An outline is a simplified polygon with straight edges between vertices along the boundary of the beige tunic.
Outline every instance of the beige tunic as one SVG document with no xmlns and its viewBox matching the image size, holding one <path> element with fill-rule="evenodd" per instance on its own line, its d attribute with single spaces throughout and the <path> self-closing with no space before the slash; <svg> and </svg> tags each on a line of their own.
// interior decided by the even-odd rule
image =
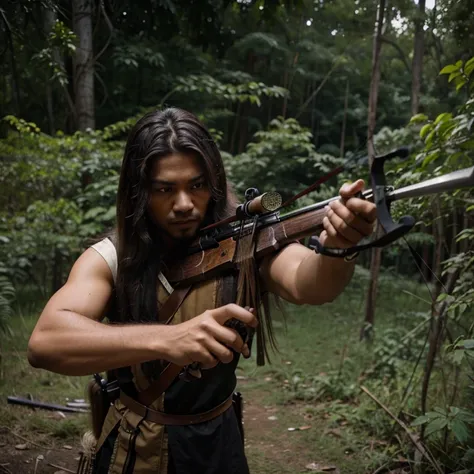
<svg viewBox="0 0 474 474">
<path fill-rule="evenodd" d="M 105 420 L 101 436 L 98 441 L 96 450 L 98 450 L 107 437 L 119 423 L 119 429 L 109 469 L 109 474 L 121 474 L 126 461 L 130 443 L 135 435 L 135 446 L 136 459 L 134 465 L 134 474 L 166 474 L 167 470 L 168 445 L 165 426 L 147 421 L 142 421 L 142 417 L 127 409 L 120 401 L 116 400 L 115 404 L 111 407 Z M 213 279 L 194 286 L 190 293 L 174 316 L 172 324 L 177 324 L 188 320 L 210 309 L 214 309 L 217 305 L 217 280 Z M 115 280 L 116 274 L 116 258 L 115 248 L 110 240 L 106 239 L 92 247 L 102 255 L 109 265 Z M 138 391 L 143 391 L 150 385 L 142 371 L 140 365 L 132 366 L 133 381 Z M 157 296 L 160 306 L 164 303 L 172 289 L 161 273 L 158 280 Z M 152 409 L 163 411 L 165 393 L 151 405 Z M 133 434 L 139 426 L 138 435 Z"/>
</svg>

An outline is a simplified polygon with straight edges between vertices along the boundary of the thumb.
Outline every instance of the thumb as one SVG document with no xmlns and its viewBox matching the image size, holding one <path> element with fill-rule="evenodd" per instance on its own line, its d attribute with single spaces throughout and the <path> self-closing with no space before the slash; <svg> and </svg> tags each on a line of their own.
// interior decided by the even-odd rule
<svg viewBox="0 0 474 474">
<path fill-rule="evenodd" d="M 345 183 L 340 189 L 340 194 L 342 198 L 346 198 L 347 199 L 362 191 L 365 187 L 365 185 L 364 180 L 360 179 L 359 179 L 354 182 L 350 183 Z"/>
</svg>

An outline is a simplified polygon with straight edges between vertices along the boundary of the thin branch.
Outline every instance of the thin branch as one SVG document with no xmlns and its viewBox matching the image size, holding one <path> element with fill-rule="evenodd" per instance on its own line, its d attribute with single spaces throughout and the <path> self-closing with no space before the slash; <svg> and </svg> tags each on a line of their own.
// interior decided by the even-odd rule
<svg viewBox="0 0 474 474">
<path fill-rule="evenodd" d="M 0 429 L 3 429 L 8 431 L 13 435 L 18 438 L 30 444 L 40 448 L 42 449 L 51 450 L 58 450 L 57 448 L 45 446 L 36 443 L 16 433 L 11 429 L 6 426 L 0 426 Z"/>
<path fill-rule="evenodd" d="M 6 474 L 12 474 L 12 470 L 11 472 L 6 466 L 9 464 L 7 463 L 3 464 L 0 464 L 0 472 L 2 472 Z"/>
<path fill-rule="evenodd" d="M 425 445 L 418 440 L 405 423 L 398 418 L 380 401 L 365 387 L 361 386 L 360 388 L 392 418 L 395 422 L 399 424 L 402 429 L 406 432 L 410 440 L 423 457 L 425 457 L 427 460 L 433 467 L 438 474 L 443 474 L 443 472 L 436 460 Z"/>
<path fill-rule="evenodd" d="M 408 73 L 411 74 L 411 69 L 409 64 L 407 61 L 405 54 L 398 44 L 394 41 L 384 36 L 381 36 L 380 40 L 385 43 L 390 45 L 394 48 L 395 48 L 401 61 L 402 61 Z"/>
<path fill-rule="evenodd" d="M 58 465 L 56 465 L 52 463 L 48 463 L 48 465 L 52 467 L 57 469 L 61 469 L 61 470 L 69 473 L 76 474 L 76 471 L 71 470 L 66 468 L 66 467 Z"/>
<path fill-rule="evenodd" d="M 96 107 L 100 108 L 104 105 L 108 98 L 108 93 L 107 88 L 104 82 L 100 76 L 97 72 L 95 72 L 95 76 L 98 81 L 102 86 L 104 91 L 104 97 L 100 104 Z"/>
<path fill-rule="evenodd" d="M 99 53 L 93 58 L 92 63 L 95 64 L 98 60 L 105 52 L 109 46 L 111 42 L 113 36 L 114 30 L 113 26 L 106 12 L 104 7 L 103 0 L 102 0 L 98 3 L 100 3 L 100 9 L 109 28 L 110 32 L 110 34 L 106 42 L 106 43 Z"/>
<path fill-rule="evenodd" d="M 337 58 L 333 65 L 326 75 L 321 83 L 318 87 L 310 96 L 300 108 L 298 112 L 295 117 L 295 119 L 298 119 L 299 117 L 310 102 L 315 98 L 327 81 L 336 68 L 338 67 L 341 62 L 341 57 Z"/>
</svg>

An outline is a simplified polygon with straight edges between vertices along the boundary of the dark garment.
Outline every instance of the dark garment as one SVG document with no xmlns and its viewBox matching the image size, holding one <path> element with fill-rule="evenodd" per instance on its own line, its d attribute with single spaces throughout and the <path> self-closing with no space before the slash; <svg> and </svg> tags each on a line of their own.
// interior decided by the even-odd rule
<svg viewBox="0 0 474 474">
<path fill-rule="evenodd" d="M 168 442 L 168 474 L 250 474 L 236 415 L 233 406 L 224 413 L 209 421 L 193 425 L 167 426 Z M 166 392 L 164 402 L 164 412 L 172 414 L 196 414 L 210 410 L 225 401 L 234 391 L 236 382 L 235 371 L 238 361 L 238 355 L 234 353 L 234 360 L 228 364 L 220 364 L 209 370 L 203 370 L 201 379 L 188 382 L 176 379 Z M 110 434 L 97 454 L 94 464 L 93 474 L 107 474 L 117 434 L 117 429 Z M 129 452 L 128 470 L 122 474 L 133 474 L 134 452 Z"/>
<path fill-rule="evenodd" d="M 234 410 L 232 407 L 218 417 L 205 423 L 183 427 L 175 426 L 167 426 L 169 455 L 168 474 L 249 474 L 249 471 Z"/>
<path fill-rule="evenodd" d="M 249 472 L 236 415 L 232 407 L 215 419 L 195 425 L 175 426 L 167 426 L 169 444 L 169 461 L 168 474 L 245 474 Z M 177 379 L 165 393 L 164 412 L 176 414 L 193 414 L 205 412 L 217 406 L 223 402 L 233 393 L 236 383 L 235 370 L 239 359 L 238 354 L 234 353 L 234 360 L 228 364 L 218 364 L 215 368 L 202 371 L 202 379 L 187 382 Z"/>
</svg>

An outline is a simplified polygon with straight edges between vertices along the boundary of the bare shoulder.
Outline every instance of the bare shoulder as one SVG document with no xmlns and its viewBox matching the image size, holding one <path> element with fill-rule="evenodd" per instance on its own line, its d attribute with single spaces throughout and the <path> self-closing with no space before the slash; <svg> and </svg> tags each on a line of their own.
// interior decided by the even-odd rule
<svg viewBox="0 0 474 474">
<path fill-rule="evenodd" d="M 52 296 L 44 310 L 42 317 L 60 311 L 69 311 L 74 312 L 95 320 L 99 321 L 105 317 L 113 290 L 114 285 L 112 273 L 107 263 L 101 255 L 94 248 L 89 248 L 80 256 L 74 264 L 71 270 L 67 281 L 64 286 L 60 289 Z"/>
<path fill-rule="evenodd" d="M 81 280 L 90 278 L 108 281 L 112 288 L 113 286 L 113 278 L 111 269 L 103 257 L 97 251 L 90 247 L 81 254 L 74 264 L 70 272 L 68 279 L 68 284 L 70 281 Z"/>
</svg>

